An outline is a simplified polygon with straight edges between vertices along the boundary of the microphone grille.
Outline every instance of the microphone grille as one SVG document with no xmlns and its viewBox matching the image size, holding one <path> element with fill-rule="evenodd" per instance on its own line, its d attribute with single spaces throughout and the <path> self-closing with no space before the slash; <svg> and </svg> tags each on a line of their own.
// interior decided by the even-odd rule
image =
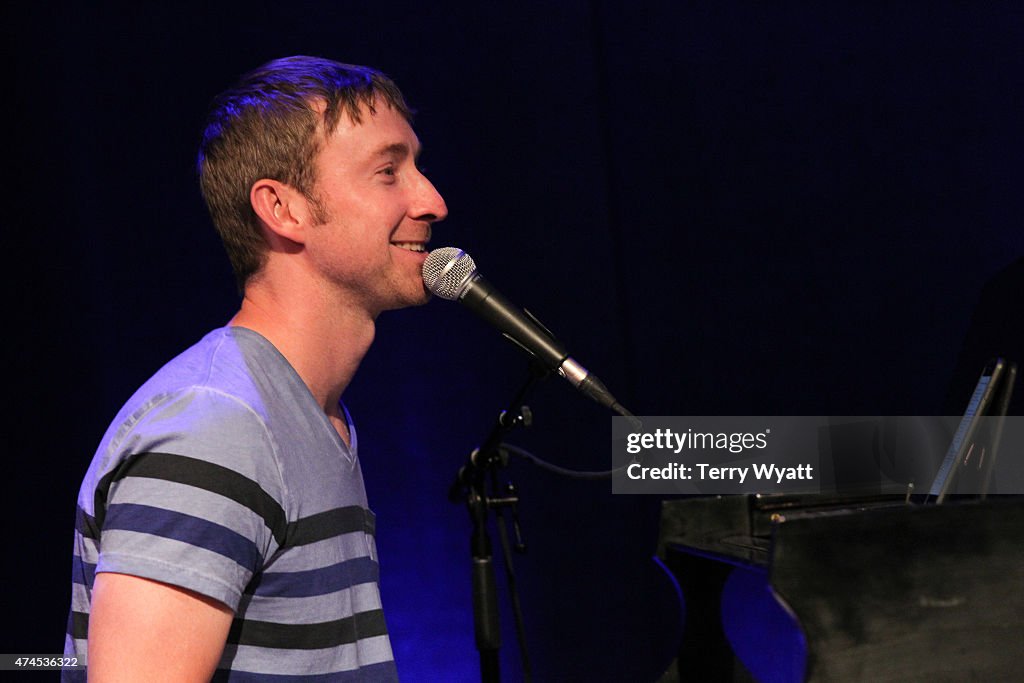
<svg viewBox="0 0 1024 683">
<path fill-rule="evenodd" d="M 424 263 L 422 269 L 423 280 L 428 290 L 438 297 L 450 300 L 458 299 L 468 281 L 476 272 L 476 266 L 472 257 L 462 250 L 454 247 L 443 247 L 431 251 Z"/>
</svg>

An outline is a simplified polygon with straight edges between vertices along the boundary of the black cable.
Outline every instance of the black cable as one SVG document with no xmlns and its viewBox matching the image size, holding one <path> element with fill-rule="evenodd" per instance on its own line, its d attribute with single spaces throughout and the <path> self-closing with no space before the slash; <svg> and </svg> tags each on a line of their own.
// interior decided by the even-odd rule
<svg viewBox="0 0 1024 683">
<path fill-rule="evenodd" d="M 507 521 L 503 509 L 499 508 L 496 513 L 498 518 L 497 525 L 504 563 L 510 600 L 513 611 L 517 639 L 520 651 L 520 657 L 523 668 L 524 683 L 532 683 L 532 672 L 528 653 L 523 615 L 511 554 L 506 525 Z"/>
<path fill-rule="evenodd" d="M 596 479 L 606 479 L 611 477 L 616 473 L 627 469 L 629 465 L 607 471 L 581 471 L 565 468 L 546 461 L 519 447 L 508 443 L 500 443 L 499 448 L 509 453 L 527 460 L 537 466 L 558 475 L 570 478 L 587 480 Z"/>
</svg>

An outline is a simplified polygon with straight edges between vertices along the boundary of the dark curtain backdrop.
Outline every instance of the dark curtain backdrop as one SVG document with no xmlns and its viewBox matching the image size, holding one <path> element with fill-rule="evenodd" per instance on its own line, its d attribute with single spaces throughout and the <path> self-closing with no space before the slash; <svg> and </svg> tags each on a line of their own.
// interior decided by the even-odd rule
<svg viewBox="0 0 1024 683">
<path fill-rule="evenodd" d="M 195 147 L 209 99 L 242 72 L 271 58 L 302 52 L 376 66 L 396 79 L 417 111 L 426 168 L 451 209 L 433 244 L 459 246 L 472 253 L 485 276 L 539 317 L 637 414 L 934 414 L 959 408 L 969 394 L 954 377 L 974 375 L 986 353 L 1020 351 L 1020 270 L 1024 99 L 1024 12 L 1019 3 L 644 3 L 614 2 L 439 3 L 259 2 L 245 3 L 21 3 L 3 9 L 5 193 L 7 374 L 4 584 L 4 652 L 60 651 L 68 603 L 73 512 L 78 483 L 109 420 L 135 387 L 170 357 L 230 317 L 238 304 L 231 273 L 201 203 L 193 170 Z M 472 680 L 478 676 L 470 607 L 469 518 L 446 498 L 447 484 L 527 374 L 523 355 L 455 304 L 437 302 L 380 318 L 377 341 L 345 398 L 356 419 L 382 562 L 384 598 L 400 671 L 407 681 Z M 669 660 L 680 606 L 669 583 L 651 561 L 657 535 L 657 498 L 612 496 L 609 483 L 564 480 L 515 461 L 505 473 L 521 490 L 520 520 L 529 552 L 515 560 L 537 680 L 651 681 Z M 596 471 L 610 466 L 610 417 L 558 379 L 549 379 L 530 397 L 536 424 L 511 440 L 560 466 Z M 994 313 L 978 316 L 971 353 L 960 354 L 981 293 L 989 282 L 1010 284 Z M 509 606 L 503 601 L 505 670 L 510 681 L 520 677 Z"/>
</svg>

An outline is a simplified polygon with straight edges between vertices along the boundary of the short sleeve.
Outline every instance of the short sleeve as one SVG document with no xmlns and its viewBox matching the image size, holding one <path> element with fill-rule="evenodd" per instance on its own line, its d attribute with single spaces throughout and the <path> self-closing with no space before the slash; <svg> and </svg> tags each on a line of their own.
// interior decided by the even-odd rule
<svg viewBox="0 0 1024 683">
<path fill-rule="evenodd" d="M 260 413 L 233 397 L 202 387 L 158 399 L 112 443 L 110 467 L 97 488 L 96 522 L 101 534 L 96 572 L 116 572 L 147 578 L 195 591 L 237 609 L 244 588 L 280 546 L 286 529 L 285 496 L 276 449 Z"/>
</svg>

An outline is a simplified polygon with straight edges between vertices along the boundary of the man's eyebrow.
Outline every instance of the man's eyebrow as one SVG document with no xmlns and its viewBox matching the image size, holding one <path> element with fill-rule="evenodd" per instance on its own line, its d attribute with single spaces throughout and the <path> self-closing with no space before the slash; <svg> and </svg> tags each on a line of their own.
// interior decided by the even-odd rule
<svg viewBox="0 0 1024 683">
<path fill-rule="evenodd" d="M 410 148 L 408 144 L 403 142 L 399 142 L 384 145 L 374 153 L 374 157 L 390 156 L 400 158 L 404 158 L 410 155 Z M 413 154 L 414 158 L 418 159 L 423 149 L 417 148 Z"/>
</svg>

